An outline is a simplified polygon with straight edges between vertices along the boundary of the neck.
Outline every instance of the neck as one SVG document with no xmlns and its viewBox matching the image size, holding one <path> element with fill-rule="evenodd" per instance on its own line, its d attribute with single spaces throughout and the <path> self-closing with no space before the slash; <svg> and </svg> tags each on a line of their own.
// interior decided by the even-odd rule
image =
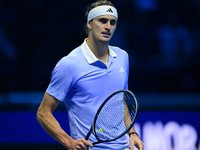
<svg viewBox="0 0 200 150">
<path fill-rule="evenodd" d="M 101 60 L 107 61 L 108 59 L 109 53 L 109 49 L 108 47 L 109 43 L 104 43 L 99 41 L 93 40 L 95 39 L 88 38 L 87 41 L 87 43 L 89 47 L 96 57 Z"/>
</svg>

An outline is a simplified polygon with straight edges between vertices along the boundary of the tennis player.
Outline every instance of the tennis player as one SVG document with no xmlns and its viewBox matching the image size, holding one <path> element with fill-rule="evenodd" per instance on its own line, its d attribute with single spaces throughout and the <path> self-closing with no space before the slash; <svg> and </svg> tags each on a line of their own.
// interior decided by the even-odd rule
<svg viewBox="0 0 200 150">
<path fill-rule="evenodd" d="M 118 15 L 116 8 L 111 2 L 104 0 L 99 0 L 89 6 L 86 14 L 87 20 L 86 28 L 88 36 L 81 45 L 73 50 L 66 56 L 61 59 L 56 65 L 52 73 L 51 81 L 44 95 L 44 97 L 37 111 L 37 119 L 40 124 L 49 135 L 59 142 L 69 150 L 85 150 L 89 148 L 96 150 L 102 149 L 107 150 L 124 150 L 129 149 L 133 150 L 135 145 L 140 150 L 144 150 L 144 146 L 142 142 L 135 132 L 133 127 L 129 133 L 130 138 L 126 135 L 116 141 L 94 145 L 91 143 L 96 141 L 95 137 L 91 135 L 88 141 L 84 139 L 90 129 L 97 110 L 104 100 L 112 93 L 118 90 L 124 89 L 128 89 L 128 81 L 129 67 L 128 54 L 123 50 L 117 47 L 109 46 L 109 42 L 114 34 L 117 25 Z M 69 123 L 71 136 L 68 135 L 62 128 L 53 115 L 53 112 L 61 101 L 64 101 L 68 112 Z"/>
</svg>

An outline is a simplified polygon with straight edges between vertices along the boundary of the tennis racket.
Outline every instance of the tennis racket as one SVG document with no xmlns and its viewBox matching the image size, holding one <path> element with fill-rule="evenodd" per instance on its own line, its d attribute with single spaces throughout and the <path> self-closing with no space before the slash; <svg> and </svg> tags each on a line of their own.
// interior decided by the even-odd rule
<svg viewBox="0 0 200 150">
<path fill-rule="evenodd" d="M 97 111 L 92 125 L 85 139 L 88 140 L 92 132 L 97 140 L 97 142 L 92 143 L 93 145 L 106 142 L 110 142 L 118 139 L 127 133 L 133 126 L 137 118 L 139 110 L 139 105 L 138 101 L 136 97 L 131 91 L 127 90 L 120 90 L 111 94 L 102 104 Z"/>
</svg>

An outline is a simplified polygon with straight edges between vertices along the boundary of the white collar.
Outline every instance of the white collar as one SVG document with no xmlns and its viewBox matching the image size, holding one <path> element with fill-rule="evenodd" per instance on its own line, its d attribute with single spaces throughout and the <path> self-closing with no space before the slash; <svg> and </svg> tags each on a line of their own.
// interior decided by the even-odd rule
<svg viewBox="0 0 200 150">
<path fill-rule="evenodd" d="M 82 51 L 87 60 L 89 64 L 94 63 L 94 62 L 100 60 L 97 58 L 96 57 L 93 53 L 89 47 L 86 42 L 86 38 L 81 46 Z M 116 57 L 117 55 L 110 47 L 109 45 L 108 49 L 109 47 L 109 55 L 113 57 Z"/>
</svg>

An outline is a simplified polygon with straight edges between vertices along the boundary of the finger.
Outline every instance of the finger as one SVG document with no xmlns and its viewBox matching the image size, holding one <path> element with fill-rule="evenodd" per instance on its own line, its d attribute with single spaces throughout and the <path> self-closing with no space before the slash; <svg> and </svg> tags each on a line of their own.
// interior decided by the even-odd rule
<svg viewBox="0 0 200 150">
<path fill-rule="evenodd" d="M 92 145 L 91 141 L 83 139 L 82 138 L 82 142 L 83 142 L 85 146 L 92 148 L 93 148 L 93 143 Z"/>
<path fill-rule="evenodd" d="M 144 150 L 144 145 L 142 144 L 139 145 L 139 150 Z"/>
<path fill-rule="evenodd" d="M 130 150 L 134 150 L 134 145 L 130 145 Z"/>
<path fill-rule="evenodd" d="M 93 143 L 92 145 L 91 141 L 87 140 L 86 142 L 88 143 L 85 144 L 91 148 L 93 148 Z"/>
</svg>

